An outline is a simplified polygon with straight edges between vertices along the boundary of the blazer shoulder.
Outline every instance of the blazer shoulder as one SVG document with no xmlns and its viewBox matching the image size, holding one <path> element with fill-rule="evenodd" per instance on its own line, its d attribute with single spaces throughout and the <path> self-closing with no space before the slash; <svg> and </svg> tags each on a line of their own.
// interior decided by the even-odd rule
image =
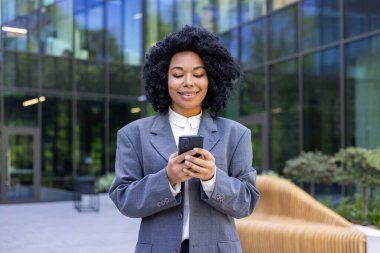
<svg viewBox="0 0 380 253">
<path fill-rule="evenodd" d="M 215 122 L 218 126 L 218 128 L 224 131 L 233 131 L 242 134 L 246 132 L 247 130 L 251 130 L 250 129 L 238 122 L 227 118 L 221 117 L 217 117 L 215 120 Z"/>
<path fill-rule="evenodd" d="M 149 117 L 138 119 L 129 123 L 120 129 L 119 128 L 119 132 L 122 132 L 126 134 L 130 133 L 145 132 L 149 132 L 157 116 L 151 116 Z"/>
</svg>

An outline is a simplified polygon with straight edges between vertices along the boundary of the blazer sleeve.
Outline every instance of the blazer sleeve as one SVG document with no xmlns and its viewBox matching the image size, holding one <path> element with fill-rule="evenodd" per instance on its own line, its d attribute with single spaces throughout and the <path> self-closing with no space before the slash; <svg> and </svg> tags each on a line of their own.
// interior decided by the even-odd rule
<svg viewBox="0 0 380 253">
<path fill-rule="evenodd" d="M 120 212 L 129 217 L 138 218 L 149 216 L 180 204 L 182 200 L 181 192 L 175 198 L 171 193 L 165 168 L 160 169 L 157 173 L 153 174 L 144 175 L 143 167 L 140 156 L 134 147 L 133 143 L 127 135 L 120 129 L 117 136 L 117 146 L 115 168 L 115 177 L 109 191 L 109 195 L 112 200 L 120 211 Z"/>
<path fill-rule="evenodd" d="M 256 171 L 252 167 L 252 157 L 251 134 L 250 130 L 246 129 L 242 135 L 233 153 L 228 171 L 229 175 L 224 171 L 218 168 L 216 172 L 217 173 L 214 190 L 209 198 L 203 190 L 201 190 L 201 199 L 217 210 L 221 212 L 236 218 L 241 218 L 249 216 L 251 214 L 259 199 L 260 194 L 256 186 Z"/>
</svg>

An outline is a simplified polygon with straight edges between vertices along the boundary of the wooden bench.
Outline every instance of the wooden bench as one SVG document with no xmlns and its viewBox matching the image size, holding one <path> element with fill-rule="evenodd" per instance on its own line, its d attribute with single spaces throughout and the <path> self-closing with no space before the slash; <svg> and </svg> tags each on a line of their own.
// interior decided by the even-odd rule
<svg viewBox="0 0 380 253">
<path fill-rule="evenodd" d="M 366 235 L 362 232 L 358 230 L 355 226 L 333 211 L 317 201 L 311 196 L 300 188 L 287 180 L 271 176 L 257 176 L 257 186 L 261 193 L 261 198 L 253 214 L 247 218 L 236 220 L 237 227 L 243 250 L 243 252 L 250 253 L 366 253 Z"/>
</svg>

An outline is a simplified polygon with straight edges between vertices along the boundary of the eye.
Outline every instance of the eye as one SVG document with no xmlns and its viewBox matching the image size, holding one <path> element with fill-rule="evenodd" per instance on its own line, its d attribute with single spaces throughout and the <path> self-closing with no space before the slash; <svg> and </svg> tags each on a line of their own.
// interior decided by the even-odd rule
<svg viewBox="0 0 380 253">
<path fill-rule="evenodd" d="M 197 78 L 201 78 L 205 75 L 203 74 L 197 74 L 193 76 Z"/>
<path fill-rule="evenodd" d="M 180 78 L 184 76 L 180 74 L 179 74 L 173 74 L 172 76 L 175 78 Z"/>
</svg>

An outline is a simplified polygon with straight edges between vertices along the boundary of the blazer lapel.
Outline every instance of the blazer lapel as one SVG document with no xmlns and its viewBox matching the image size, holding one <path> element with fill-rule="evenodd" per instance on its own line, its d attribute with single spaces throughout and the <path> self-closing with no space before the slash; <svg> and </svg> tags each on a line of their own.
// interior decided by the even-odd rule
<svg viewBox="0 0 380 253">
<path fill-rule="evenodd" d="M 150 140 L 152 144 L 158 153 L 167 161 L 168 161 L 169 156 L 177 151 L 176 143 L 174 139 L 173 135 L 169 121 L 167 111 L 166 113 L 162 113 L 157 116 L 155 121 L 152 126 L 150 133 Z"/>
<path fill-rule="evenodd" d="M 216 144 L 220 139 L 220 134 L 219 134 L 217 126 L 212 118 L 205 111 L 202 115 L 202 117 L 199 129 L 198 134 L 204 137 L 204 149 L 211 151 Z"/>
</svg>

